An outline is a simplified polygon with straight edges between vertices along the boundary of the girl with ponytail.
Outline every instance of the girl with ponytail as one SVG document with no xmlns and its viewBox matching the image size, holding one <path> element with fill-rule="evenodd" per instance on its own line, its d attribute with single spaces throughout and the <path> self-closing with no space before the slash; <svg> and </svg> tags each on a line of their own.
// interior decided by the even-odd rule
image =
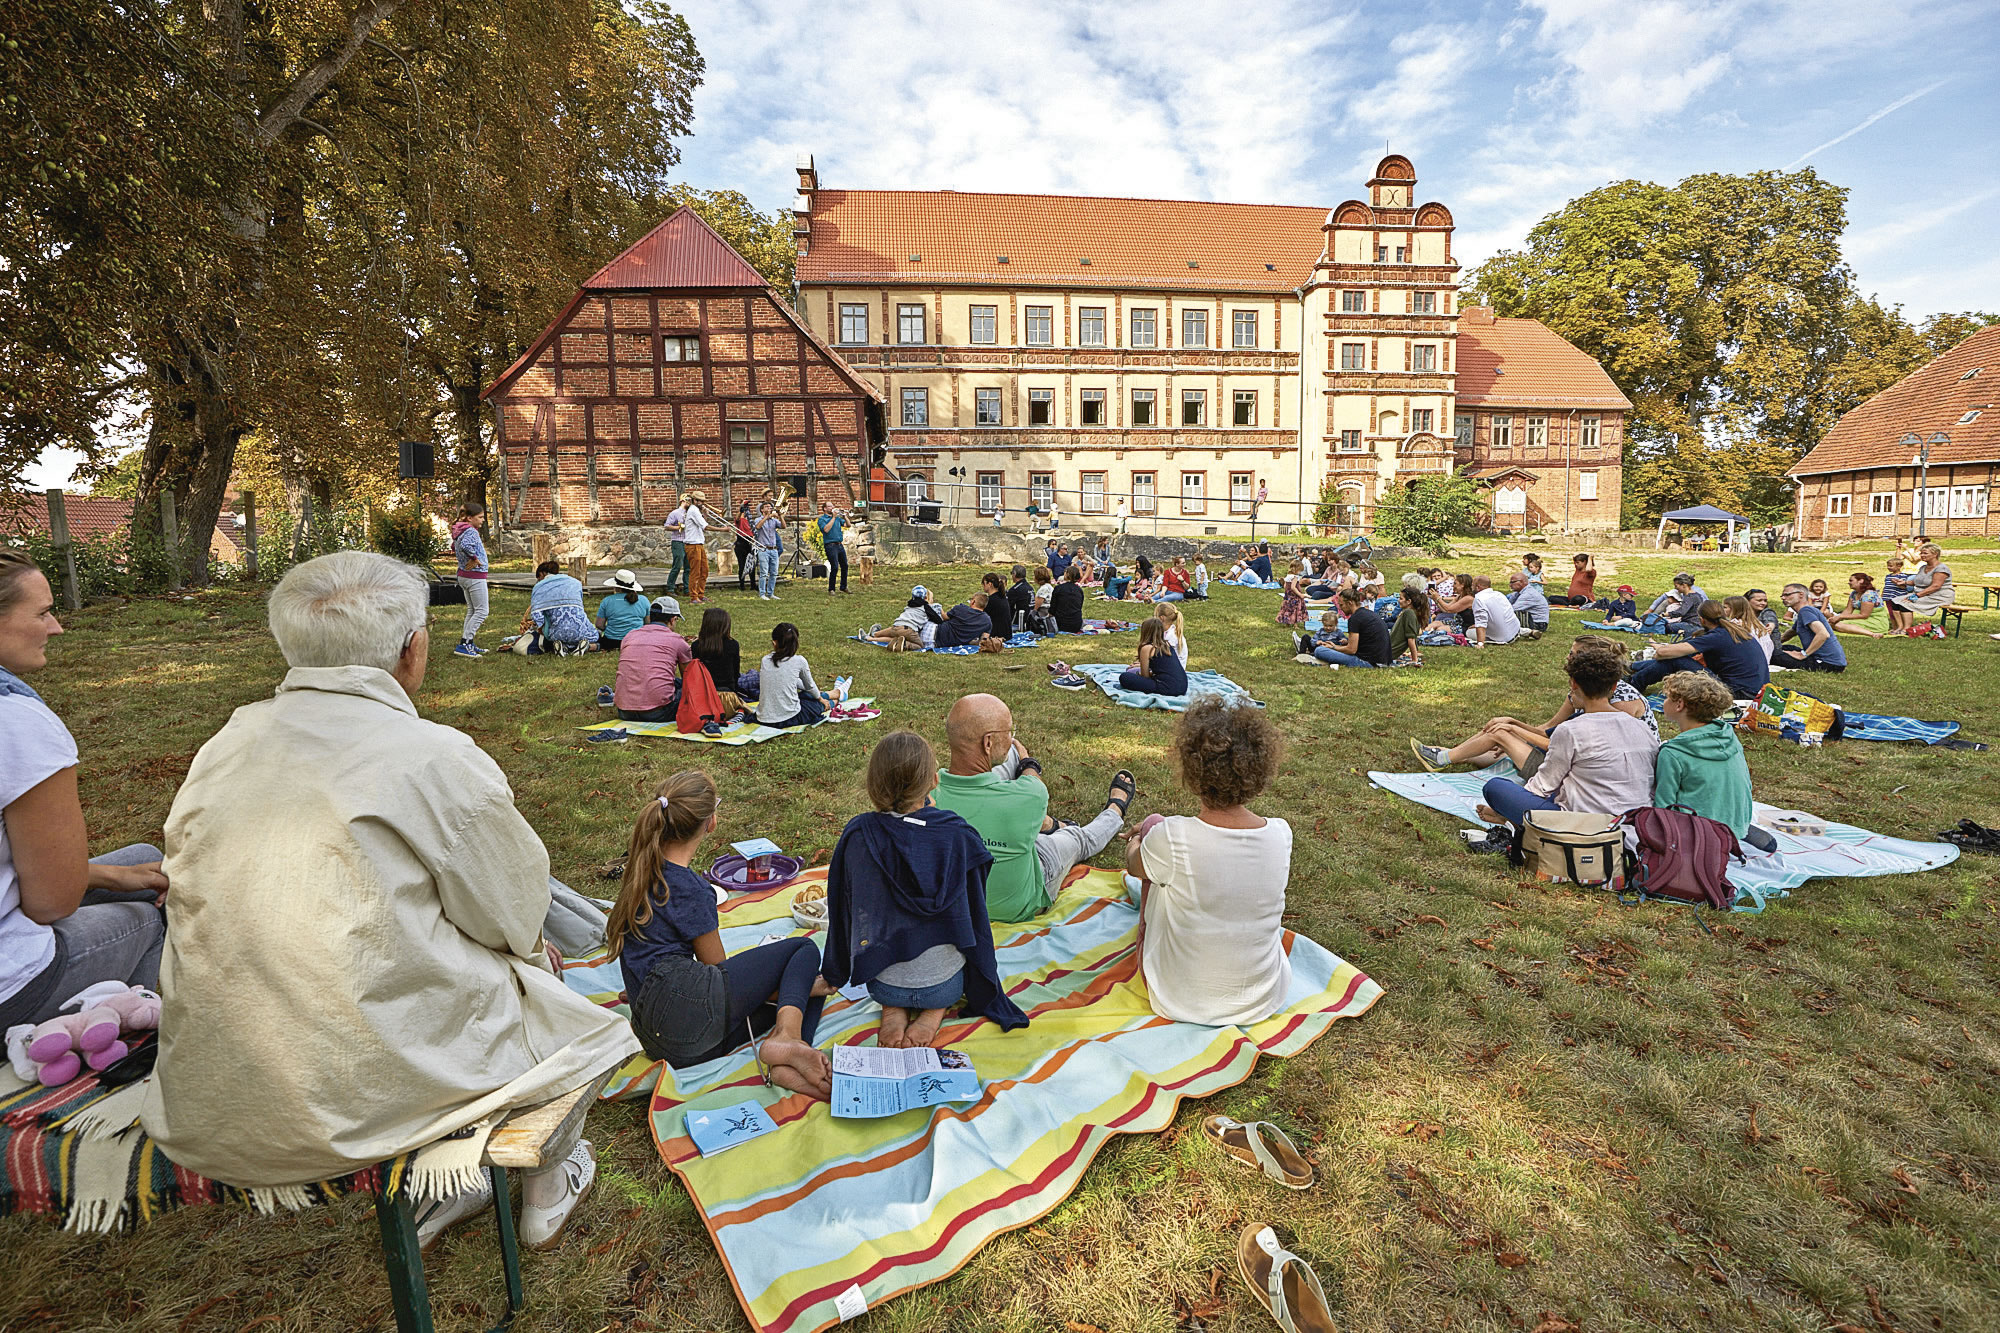
<svg viewBox="0 0 2000 1333">
<path fill-rule="evenodd" d="M 635 822 L 621 888 L 607 924 L 607 946 L 619 956 L 634 1029 L 648 1054 L 680 1069 L 720 1058 L 749 1040 L 763 1037 L 759 1058 L 771 1083 L 824 1100 L 831 1098 L 831 1061 L 812 1044 L 828 987 L 820 976 L 820 952 L 809 937 L 786 938 L 726 957 L 720 934 L 715 890 L 691 867 L 700 843 L 715 830 L 720 803 L 717 787 L 704 772 L 689 770 L 667 777 Z"/>
</svg>

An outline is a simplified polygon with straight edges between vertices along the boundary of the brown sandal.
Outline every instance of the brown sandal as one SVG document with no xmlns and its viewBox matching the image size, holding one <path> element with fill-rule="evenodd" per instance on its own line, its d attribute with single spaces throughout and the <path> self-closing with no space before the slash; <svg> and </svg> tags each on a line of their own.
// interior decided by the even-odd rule
<svg viewBox="0 0 2000 1333">
<path fill-rule="evenodd" d="M 1261 1171 L 1276 1183 L 1295 1190 L 1305 1190 L 1317 1182 L 1315 1169 L 1280 1128 L 1269 1121 L 1240 1122 L 1224 1115 L 1210 1115 L 1201 1122 L 1202 1135 L 1233 1160 Z"/>
<path fill-rule="evenodd" d="M 1252 1221 L 1240 1232 L 1237 1253 L 1239 1273 L 1253 1295 L 1286 1333 L 1338 1333 L 1323 1287 L 1311 1267 L 1302 1259 L 1280 1245 L 1270 1226 Z"/>
</svg>

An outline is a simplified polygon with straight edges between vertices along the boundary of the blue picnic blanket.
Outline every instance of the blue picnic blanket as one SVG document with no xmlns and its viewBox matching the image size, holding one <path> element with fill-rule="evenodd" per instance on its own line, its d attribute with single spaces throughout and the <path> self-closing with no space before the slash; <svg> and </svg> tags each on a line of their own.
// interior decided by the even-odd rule
<svg viewBox="0 0 2000 1333">
<path fill-rule="evenodd" d="M 1634 634 L 1644 634 L 1648 632 L 1640 625 L 1620 625 L 1602 621 L 1582 620 L 1578 622 L 1580 628 L 1592 630 L 1612 632 L 1622 632 Z"/>
<path fill-rule="evenodd" d="M 976 645 L 963 645 L 954 647 L 906 649 L 905 651 L 954 655 L 975 655 L 980 651 Z M 1037 635 L 1023 631 L 1010 636 L 1006 643 L 1007 648 L 1018 648 L 1032 646 L 1042 641 Z M 847 636 L 852 641 L 864 642 L 887 650 L 888 645 L 858 636 Z"/>
<path fill-rule="evenodd" d="M 1239 582 L 1226 579 L 1219 580 L 1221 584 L 1260 590 L 1281 590 L 1283 586 L 1282 581 L 1264 582 L 1259 581 L 1252 577 L 1247 577 Z"/>
<path fill-rule="evenodd" d="M 1843 739 L 1891 742 L 1914 741 L 1934 746 L 1959 732 L 1960 723 L 1952 721 L 1925 721 L 1907 717 L 1849 712 L 1842 708 L 1844 719 Z M 1664 711 L 1664 697 L 1652 694 L 1648 699 L 1649 707 L 1656 713 Z"/>
<path fill-rule="evenodd" d="M 1082 664 L 1072 667 L 1074 672 L 1095 682 L 1113 702 L 1129 707 L 1183 712 L 1193 699 L 1210 694 L 1241 699 L 1261 707 L 1243 688 L 1213 670 L 1188 671 L 1189 693 L 1181 696 L 1168 696 L 1123 689 L 1119 684 L 1119 677 L 1127 666 L 1114 664 Z"/>
</svg>

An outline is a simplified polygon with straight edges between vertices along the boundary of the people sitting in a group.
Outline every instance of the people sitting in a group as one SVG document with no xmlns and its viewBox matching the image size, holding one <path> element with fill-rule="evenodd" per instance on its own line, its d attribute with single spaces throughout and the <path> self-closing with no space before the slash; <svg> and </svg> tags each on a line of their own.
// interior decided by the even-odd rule
<svg viewBox="0 0 2000 1333">
<path fill-rule="evenodd" d="M 1246 562 L 1246 568 L 1255 574 L 1262 583 L 1267 584 L 1274 582 L 1268 542 L 1258 543 L 1256 554 Z"/>
<path fill-rule="evenodd" d="M 913 731 L 897 730 L 882 738 L 870 753 L 865 784 L 873 810 L 848 820 L 833 853 L 827 876 L 828 929 L 823 975 L 833 987 L 864 983 L 883 1011 L 877 1045 L 892 1048 L 929 1046 L 936 1042 L 947 1013 L 963 999 L 967 1013 L 987 1018 L 1006 1030 L 1026 1026 L 1029 1020 L 1005 993 L 997 964 L 987 906 L 989 872 L 995 861 L 979 833 L 959 815 L 932 805 L 940 773 L 933 748 Z"/>
<path fill-rule="evenodd" d="M 1472 616 L 1471 633 L 1475 646 L 1502 645 L 1513 642 L 1521 633 L 1520 622 L 1506 596 L 1493 588 L 1490 579 L 1482 574 L 1473 580 Z"/>
<path fill-rule="evenodd" d="M 1668 676 L 1662 683 L 1663 718 L 1678 731 L 1657 750 L 1653 805 L 1660 807 L 1683 805 L 1694 813 L 1729 826 L 1740 840 L 1766 852 L 1776 850 L 1775 837 L 1754 823 L 1751 778 L 1735 726 L 1720 720 L 1734 704 L 1727 687 L 1710 675 L 1684 671 Z"/>
<path fill-rule="evenodd" d="M 1295 562 L 1282 581 L 1282 592 L 1280 606 L 1275 619 L 1278 624 L 1290 626 L 1303 625 L 1308 617 L 1308 610 L 1302 577 Z"/>
<path fill-rule="evenodd" d="M 1193 570 L 1193 581 L 1194 589 L 1192 596 L 1197 599 L 1206 600 L 1211 579 L 1204 557 L 1198 554 Z"/>
<path fill-rule="evenodd" d="M 512 1108 L 543 1104 L 622 1064 L 641 1049 L 627 1020 L 566 987 L 542 942 L 551 905 L 548 853 L 515 806 L 504 773 L 467 735 L 420 718 L 415 703 L 429 654 L 424 572 L 381 554 L 344 550 L 294 566 L 269 595 L 270 627 L 290 668 L 273 698 L 238 708 L 198 753 L 169 813 L 171 902 L 162 966 L 157 1068 L 145 1091 L 140 1124 L 174 1166 L 239 1187 L 293 1187 L 344 1176 L 403 1156 Z M 527 1175 L 519 1236 L 534 1248 L 554 1242 L 596 1173 L 588 1142 L 556 1142 L 549 1167 Z M 492 1205 L 484 1184 L 419 1215 L 418 1242 L 426 1245 L 448 1224 Z"/>
<path fill-rule="evenodd" d="M 1800 647 L 1795 651 L 1778 646 L 1770 661 L 1770 665 L 1789 669 L 1820 672 L 1843 672 L 1847 665 L 1844 647 L 1839 643 L 1825 614 L 1811 604 L 1809 588 L 1797 583 L 1786 584 L 1781 595 L 1785 606 L 1792 611 L 1792 620 L 1779 640 L 1797 637 Z"/>
<path fill-rule="evenodd" d="M 1522 568 L 1521 572 L 1527 582 L 1539 586 L 1544 583 L 1543 564 L 1542 557 L 1538 554 L 1530 552 L 1523 555 L 1521 559 Z"/>
<path fill-rule="evenodd" d="M 1006 582 L 998 573 L 989 571 L 982 576 L 982 591 L 986 599 L 984 606 L 988 619 L 987 632 L 1004 643 L 1013 634 L 1013 607 L 1008 595 Z"/>
<path fill-rule="evenodd" d="M 1169 696 L 1184 696 L 1189 688 L 1184 666 L 1165 641 L 1165 626 L 1158 617 L 1149 617 L 1140 624 L 1136 664 L 1120 674 L 1119 685 L 1126 690 Z"/>
<path fill-rule="evenodd" d="M 1578 553 L 1573 558 L 1573 571 L 1566 595 L 1548 597 L 1551 604 L 1562 604 L 1574 607 L 1584 607 L 1592 605 L 1595 599 L 1594 586 L 1597 573 L 1592 557 L 1587 553 Z"/>
<path fill-rule="evenodd" d="M 732 636 L 732 621 L 729 611 L 711 605 L 704 611 L 697 637 L 691 647 L 692 659 L 706 670 L 718 695 L 722 711 L 716 720 L 723 726 L 747 719 L 744 701 L 747 694 L 753 699 L 760 686 L 760 673 L 751 673 L 747 680 L 741 668 L 740 644 Z"/>
<path fill-rule="evenodd" d="M 1424 627 L 1429 600 L 1427 591 L 1420 581 L 1414 586 L 1405 583 L 1399 594 L 1399 610 L 1389 632 L 1389 651 L 1392 665 L 1422 667 L 1420 638 Z"/>
<path fill-rule="evenodd" d="M 1122 600 L 1131 579 L 1129 575 L 1121 574 L 1117 566 L 1107 560 L 1100 567 L 1103 593 L 1108 598 L 1114 600 Z"/>
<path fill-rule="evenodd" d="M 1050 598 L 1050 608 L 1058 632 L 1076 634 L 1083 633 L 1083 612 L 1085 596 L 1077 568 L 1072 567 L 1065 573 L 1063 581 L 1055 588 Z"/>
<path fill-rule="evenodd" d="M 1533 580 L 1525 573 L 1518 572 L 1510 576 L 1509 603 L 1527 632 L 1538 635 L 1547 631 L 1549 625 L 1550 607 L 1543 593 L 1543 584 Z"/>
<path fill-rule="evenodd" d="M 977 830 L 995 859 L 986 886 L 987 911 L 993 921 L 1022 921 L 1045 911 L 1056 898 L 1070 870 L 1101 853 L 1121 829 L 1137 783 L 1130 772 L 1120 769 L 1112 778 L 1106 804 L 1094 818 L 1082 825 L 1051 819 L 1041 765 L 1015 735 L 1012 715 L 1005 702 L 991 695 L 981 694 L 959 698 L 947 716 L 948 766 L 939 776 L 935 804 L 960 815 Z"/>
<path fill-rule="evenodd" d="M 1460 574 L 1451 577 L 1449 592 L 1433 591 L 1433 600 L 1436 610 L 1435 628 L 1468 635 L 1474 627 L 1475 580 L 1469 575 Z"/>
<path fill-rule="evenodd" d="M 1162 587 L 1155 600 L 1159 602 L 1178 602 L 1184 600 L 1191 590 L 1191 581 L 1187 572 L 1185 558 L 1179 558 L 1162 570 Z"/>
<path fill-rule="evenodd" d="M 861 636 L 868 641 L 892 646 L 900 642 L 905 650 L 924 650 L 932 647 L 937 628 L 944 622 L 944 615 L 938 611 L 927 588 L 922 585 L 915 585 L 905 607 L 889 625 L 879 627 Z"/>
<path fill-rule="evenodd" d="M 693 648 L 677 630 L 681 608 L 675 598 L 663 595 L 652 604 L 648 621 L 627 634 L 620 653 L 614 679 L 613 699 L 620 720 L 654 722 L 674 720 L 677 714 L 683 665 L 693 658 Z"/>
<path fill-rule="evenodd" d="M 1601 599 L 1600 606 L 1604 613 L 1606 623 L 1621 625 L 1626 624 L 1638 625 L 1639 614 L 1635 598 L 1635 591 L 1631 585 L 1620 585 L 1616 590 L 1616 595 L 1607 599 Z"/>
<path fill-rule="evenodd" d="M 1353 587 L 1343 587 L 1336 593 L 1336 600 L 1346 622 L 1345 633 L 1337 643 L 1317 646 L 1313 651 L 1314 658 L 1321 663 L 1340 667 L 1369 668 L 1388 665 L 1393 659 L 1388 629 L 1369 603 L 1363 601 Z"/>
<path fill-rule="evenodd" d="M 1905 572 L 1906 561 L 1900 552 L 1889 557 L 1885 564 L 1885 574 L 1881 587 L 1885 605 L 1909 594 L 1912 589 L 1912 576 Z"/>
<path fill-rule="evenodd" d="M 796 626 L 788 622 L 781 622 L 773 628 L 771 650 L 761 660 L 757 717 L 763 725 L 776 728 L 815 725 L 825 718 L 830 709 L 839 706 L 842 700 L 838 685 L 834 692 L 822 692 L 813 677 L 807 659 L 799 653 L 799 636 Z"/>
<path fill-rule="evenodd" d="M 1386 586 L 1386 578 L 1371 562 L 1362 561 L 1352 567 L 1353 584 L 1364 600 L 1383 596 Z"/>
<path fill-rule="evenodd" d="M 565 573 L 558 562 L 551 560 L 537 565 L 524 632 L 532 634 L 529 650 L 530 654 L 551 653 L 565 655 L 588 650 L 598 642 L 598 634 L 584 607 L 582 586 L 578 579 Z"/>
<path fill-rule="evenodd" d="M 1026 628 L 1028 615 L 1035 607 L 1035 588 L 1029 583 L 1027 567 L 1017 563 L 1011 570 L 1012 581 L 1007 590 L 1006 598 L 1011 614 L 1010 632 Z"/>
<path fill-rule="evenodd" d="M 1547 723 L 1537 727 L 1507 716 L 1493 718 L 1467 739 L 1449 747 L 1426 745 L 1412 737 L 1411 750 L 1428 771 L 1440 771 L 1453 765 L 1470 763 L 1482 767 L 1506 757 L 1523 777 L 1532 776 L 1542 764 L 1556 729 L 1583 711 L 1583 703 L 1573 681 L 1564 699 Z M 1609 653 L 1620 666 L 1621 675 L 1607 699 L 1610 705 L 1644 724 L 1654 744 L 1658 739 L 1657 725 L 1644 696 L 1622 677 L 1624 648 L 1601 635 L 1578 635 L 1571 645 L 1570 657 L 1584 651 Z"/>
<path fill-rule="evenodd" d="M 1904 632 L 1914 627 L 1916 618 L 1953 604 L 1955 597 L 1952 570 L 1942 562 L 1942 549 L 1934 543 L 1925 543 L 1918 550 L 1920 562 L 1916 570 L 1910 575 L 1907 590 L 1899 594 L 1885 596 L 1891 611 L 1892 632 Z"/>
<path fill-rule="evenodd" d="M 599 633 L 600 646 L 606 651 L 616 652 L 629 632 L 645 623 L 651 608 L 651 601 L 643 595 L 643 588 L 633 571 L 621 568 L 603 583 L 608 592 L 600 602 L 595 626 Z"/>
<path fill-rule="evenodd" d="M 1195 700 L 1175 725 L 1171 754 L 1181 782 L 1199 804 L 1196 816 L 1149 816 L 1127 841 L 1126 872 L 1140 882 L 1140 965 L 1153 1012 L 1169 1019 L 1211 1026 L 1258 1023 L 1284 1009 L 1292 973 L 1283 927 L 1292 843 L 1292 829 L 1282 818 L 1258 815 L 1248 807 L 1276 776 L 1282 754 L 1281 733 L 1260 708 L 1211 696 Z"/>
<path fill-rule="evenodd" d="M 1822 578 L 1814 578 L 1808 586 L 1808 603 L 1824 615 L 1830 615 L 1832 611 L 1831 598 L 1826 580 Z"/>
<path fill-rule="evenodd" d="M 1126 599 L 1149 603 L 1155 600 L 1160 588 L 1153 565 L 1148 557 L 1141 555 L 1135 559 L 1136 576 L 1126 589 L 1124 595 Z"/>
<path fill-rule="evenodd" d="M 0 548 L 0 1012 L 0 1030 L 50 1020 L 73 995 L 102 981 L 156 987 L 166 926 L 159 905 L 169 889 L 159 848 L 137 844 L 87 861 L 87 830 L 78 788 L 79 751 L 66 726 L 22 677 L 44 668 L 48 639 L 62 633 L 49 580 L 23 552 Z"/>
<path fill-rule="evenodd" d="M 1671 588 L 1655 599 L 1648 609 L 1647 616 L 1657 615 L 1666 617 L 1668 631 L 1676 633 L 1700 633 L 1699 608 L 1707 599 L 1705 592 L 1696 585 L 1692 574 L 1682 570 L 1673 577 Z"/>
<path fill-rule="evenodd" d="M 1769 665 L 1752 629 L 1742 615 L 1750 610 L 1747 599 L 1735 598 L 1743 610 L 1735 615 L 1724 602 L 1705 601 L 1697 613 L 1700 632 L 1688 640 L 1648 648 L 1629 674 L 1632 685 L 1646 693 L 1670 674 L 1682 671 L 1704 671 L 1718 678 L 1735 698 L 1756 699 L 1769 681 Z"/>
<path fill-rule="evenodd" d="M 1031 596 L 1030 612 L 1042 616 L 1051 615 L 1050 604 L 1058 577 L 1045 567 L 1037 567 L 1032 573 L 1034 586 Z"/>
<path fill-rule="evenodd" d="M 937 627 L 932 644 L 937 649 L 978 646 L 983 638 L 993 632 L 993 622 L 988 610 L 988 595 L 983 590 L 973 594 L 967 601 L 956 604 Z"/>
<path fill-rule="evenodd" d="M 1836 632 L 1874 638 L 1882 638 L 1888 630 L 1888 609 L 1880 592 L 1875 588 L 1873 576 L 1864 571 L 1854 571 L 1849 577 L 1850 588 L 1845 609 L 1829 617 L 1829 622 Z"/>
<path fill-rule="evenodd" d="M 1651 804 L 1657 739 L 1647 725 L 1609 701 L 1624 671 L 1618 654 L 1609 647 L 1587 645 L 1571 652 L 1565 667 L 1579 705 L 1578 712 L 1553 730 L 1545 759 L 1525 783 L 1501 776 L 1484 783 L 1479 817 L 1520 827 L 1530 810 L 1563 810 L 1617 815 Z"/>
</svg>

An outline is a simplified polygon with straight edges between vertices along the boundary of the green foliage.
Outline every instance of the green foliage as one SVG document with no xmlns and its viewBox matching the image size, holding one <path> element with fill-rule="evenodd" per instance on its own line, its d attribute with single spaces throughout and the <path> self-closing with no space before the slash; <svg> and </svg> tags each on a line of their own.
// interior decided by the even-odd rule
<svg viewBox="0 0 2000 1333">
<path fill-rule="evenodd" d="M 86 600 L 159 592 L 170 586 L 171 573 L 163 544 L 154 536 L 122 528 L 108 533 L 91 533 L 71 542 L 81 594 Z M 61 595 L 62 576 L 59 555 L 47 531 L 30 531 L 13 538 L 41 568 Z"/>
<path fill-rule="evenodd" d="M 110 464 L 90 482 L 89 495 L 94 498 L 136 499 L 138 493 L 143 450 L 134 449 L 122 455 Z"/>
<path fill-rule="evenodd" d="M 376 510 L 369 517 L 369 543 L 375 550 L 414 565 L 425 567 L 446 548 L 437 534 L 430 515 L 417 503 L 406 503 L 395 508 Z"/>
<path fill-rule="evenodd" d="M 676 184 L 666 192 L 669 203 L 691 207 L 755 268 L 781 295 L 788 298 L 794 281 L 797 254 L 790 216 L 784 212 L 762 213 L 742 193 L 732 190 L 702 190 L 686 184 Z"/>
<path fill-rule="evenodd" d="M 1441 557 L 1453 554 L 1450 536 L 1469 534 L 1476 529 L 1478 519 L 1488 511 L 1483 488 L 1469 476 L 1456 472 L 1422 477 L 1408 485 L 1385 493 L 1377 504 L 1374 527 L 1375 538 L 1382 543 L 1417 547 Z"/>
</svg>

